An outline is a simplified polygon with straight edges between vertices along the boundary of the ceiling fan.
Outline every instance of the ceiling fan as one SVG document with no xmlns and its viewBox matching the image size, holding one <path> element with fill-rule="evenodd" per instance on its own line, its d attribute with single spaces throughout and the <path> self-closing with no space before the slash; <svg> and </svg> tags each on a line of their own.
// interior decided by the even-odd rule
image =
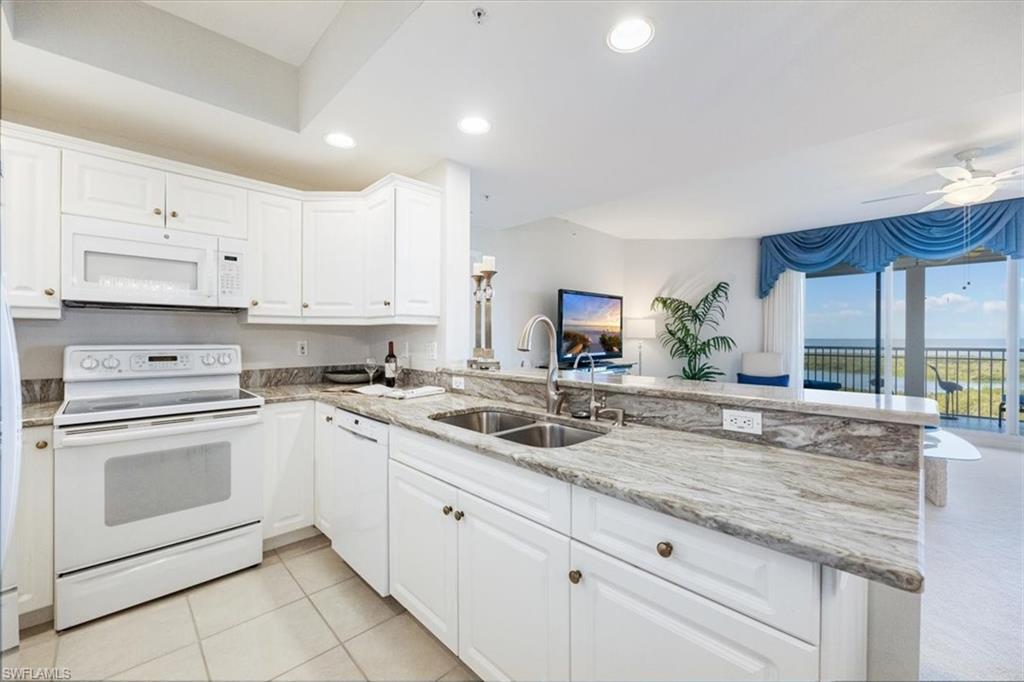
<svg viewBox="0 0 1024 682">
<path fill-rule="evenodd" d="M 1006 187 L 1009 181 L 1024 177 L 1024 165 L 997 173 L 987 170 L 974 168 L 974 161 L 982 151 L 979 147 L 958 152 L 955 156 L 963 165 L 935 168 L 936 173 L 949 182 L 939 189 L 921 193 L 903 194 L 864 201 L 862 205 L 912 196 L 942 195 L 935 200 L 922 208 L 918 212 L 932 211 L 946 204 L 956 206 L 964 206 L 981 202 L 987 199 L 998 190 Z"/>
</svg>

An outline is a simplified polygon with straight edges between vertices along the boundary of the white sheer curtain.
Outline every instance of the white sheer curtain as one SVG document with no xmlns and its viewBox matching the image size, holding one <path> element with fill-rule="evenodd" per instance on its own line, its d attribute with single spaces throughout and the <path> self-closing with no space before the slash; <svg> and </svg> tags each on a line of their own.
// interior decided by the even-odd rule
<svg viewBox="0 0 1024 682">
<path fill-rule="evenodd" d="M 782 356 L 784 369 L 790 376 L 790 387 L 803 387 L 804 373 L 804 305 L 805 277 L 804 273 L 788 270 L 780 276 L 770 294 L 764 299 L 763 314 L 763 335 L 765 352 L 777 352 Z"/>
</svg>

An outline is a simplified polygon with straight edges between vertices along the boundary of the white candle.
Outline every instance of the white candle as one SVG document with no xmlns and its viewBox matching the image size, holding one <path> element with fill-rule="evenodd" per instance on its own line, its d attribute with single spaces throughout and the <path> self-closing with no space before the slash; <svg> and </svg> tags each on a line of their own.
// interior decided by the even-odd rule
<svg viewBox="0 0 1024 682">
<path fill-rule="evenodd" d="M 493 256 L 483 256 L 483 263 L 482 261 L 483 270 L 488 271 L 496 271 L 496 258 Z"/>
<path fill-rule="evenodd" d="M 483 263 L 474 263 L 472 267 L 472 275 L 481 275 L 483 268 Z"/>
</svg>

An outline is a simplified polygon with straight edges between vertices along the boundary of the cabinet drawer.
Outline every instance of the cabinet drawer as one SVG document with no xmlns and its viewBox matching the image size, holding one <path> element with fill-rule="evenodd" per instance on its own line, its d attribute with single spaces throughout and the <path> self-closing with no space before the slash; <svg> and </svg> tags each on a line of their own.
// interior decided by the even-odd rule
<svg viewBox="0 0 1024 682">
<path fill-rule="evenodd" d="M 568 535 L 570 528 L 570 484 L 553 479 L 429 437 L 394 428 L 391 434 L 390 454 L 392 458 L 550 528 Z"/>
<path fill-rule="evenodd" d="M 575 541 L 571 542 L 571 565 L 579 574 L 571 589 L 571 679 L 575 681 L 616 680 L 680 681 L 687 680 L 818 680 L 818 648 Z"/>
<path fill-rule="evenodd" d="M 625 561 L 811 643 L 818 644 L 820 599 L 819 566 L 739 539 L 578 487 L 572 487 L 572 537 Z M 659 543 L 668 543 L 660 548 L 668 557 L 659 553 Z"/>
</svg>

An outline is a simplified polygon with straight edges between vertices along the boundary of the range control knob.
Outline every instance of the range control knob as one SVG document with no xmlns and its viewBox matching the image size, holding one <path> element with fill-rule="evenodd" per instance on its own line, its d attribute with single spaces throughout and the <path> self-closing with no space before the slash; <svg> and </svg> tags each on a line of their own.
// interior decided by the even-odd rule
<svg viewBox="0 0 1024 682">
<path fill-rule="evenodd" d="M 120 365 L 119 359 L 113 356 L 109 356 L 102 361 L 103 368 L 114 370 Z"/>
<path fill-rule="evenodd" d="M 231 363 L 232 359 L 232 355 L 229 353 L 222 353 L 218 356 L 217 361 L 222 365 L 227 365 Z"/>
<path fill-rule="evenodd" d="M 83 358 L 80 364 L 83 369 L 87 370 L 91 370 L 96 368 L 99 366 L 99 362 L 95 358 L 91 356 L 87 356 Z"/>
<path fill-rule="evenodd" d="M 207 366 L 212 365 L 216 363 L 216 357 L 212 354 L 208 353 L 203 355 L 201 359 L 202 363 Z"/>
</svg>

